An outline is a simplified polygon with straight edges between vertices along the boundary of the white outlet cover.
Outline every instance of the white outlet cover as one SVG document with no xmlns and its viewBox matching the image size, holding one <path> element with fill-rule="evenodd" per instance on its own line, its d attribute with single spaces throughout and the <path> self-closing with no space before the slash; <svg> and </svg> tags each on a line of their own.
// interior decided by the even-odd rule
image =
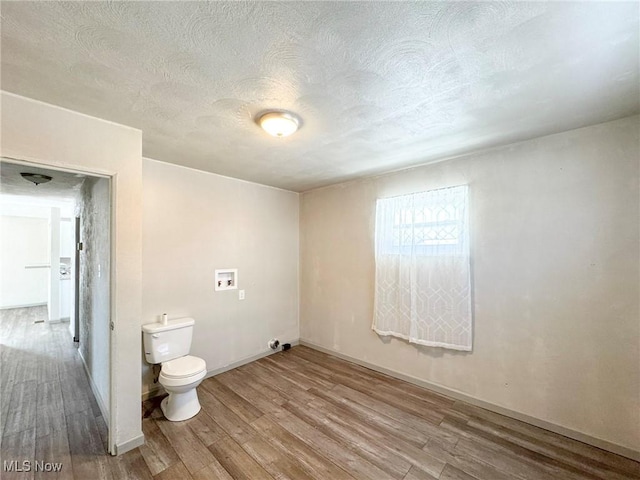
<svg viewBox="0 0 640 480">
<path fill-rule="evenodd" d="M 245 298 L 245 290 L 239 290 L 239 300 L 244 300 Z"/>
</svg>

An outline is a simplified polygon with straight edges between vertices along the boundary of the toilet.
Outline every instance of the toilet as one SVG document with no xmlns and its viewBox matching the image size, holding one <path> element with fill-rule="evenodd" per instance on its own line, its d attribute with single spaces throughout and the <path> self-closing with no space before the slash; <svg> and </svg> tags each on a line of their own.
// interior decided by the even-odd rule
<svg viewBox="0 0 640 480">
<path fill-rule="evenodd" d="M 195 416 L 201 409 L 197 394 L 196 388 L 202 381 L 206 374 L 206 364 L 203 359 L 189 355 L 195 321 L 191 318 L 170 319 L 166 324 L 159 322 L 142 325 L 146 361 L 151 364 L 161 364 L 161 370 L 158 381 L 169 394 L 161 403 L 161 408 L 166 418 L 171 421 L 183 421 Z"/>
</svg>

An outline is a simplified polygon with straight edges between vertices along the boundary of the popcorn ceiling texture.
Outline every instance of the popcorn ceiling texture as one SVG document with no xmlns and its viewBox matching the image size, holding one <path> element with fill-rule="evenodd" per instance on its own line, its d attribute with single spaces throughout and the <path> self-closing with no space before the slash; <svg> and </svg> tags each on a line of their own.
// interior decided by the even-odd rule
<svg viewBox="0 0 640 480">
<path fill-rule="evenodd" d="M 639 112 L 639 7 L 637 2 L 490 2 L 3 2 L 2 7 L 2 89 L 142 129 L 144 156 L 298 191 L 542 135 L 623 117 Z M 299 133 L 286 139 L 271 139 L 252 120 L 262 110 L 275 107 L 294 110 L 305 122 Z"/>
<path fill-rule="evenodd" d="M 29 196 L 54 201 L 74 199 L 79 193 L 85 176 L 73 173 L 11 163 L 10 159 L 0 158 L 0 192 L 4 195 Z M 20 172 L 27 172 L 47 175 L 53 177 L 50 182 L 41 184 L 37 186 L 21 177 Z"/>
</svg>

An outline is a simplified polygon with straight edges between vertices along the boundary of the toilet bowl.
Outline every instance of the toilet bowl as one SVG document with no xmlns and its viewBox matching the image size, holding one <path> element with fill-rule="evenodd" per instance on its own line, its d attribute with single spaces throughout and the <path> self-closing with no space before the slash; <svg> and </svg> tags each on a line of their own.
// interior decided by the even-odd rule
<svg viewBox="0 0 640 480">
<path fill-rule="evenodd" d="M 198 357 L 188 355 L 162 363 L 159 382 L 169 394 L 161 403 L 161 408 L 166 418 L 171 421 L 183 421 L 196 415 L 201 409 L 197 394 L 196 388 L 202 381 L 206 374 L 206 364 L 204 360 Z"/>
<path fill-rule="evenodd" d="M 191 318 L 182 318 L 171 320 L 164 318 L 162 322 L 146 324 L 142 326 L 145 358 L 149 364 L 161 364 L 161 371 L 159 377 L 159 383 L 170 394 L 161 403 L 161 408 L 166 418 L 171 421 L 183 421 L 195 416 L 201 409 L 197 394 L 196 388 L 202 381 L 207 373 L 205 361 L 198 357 L 189 355 L 195 321 Z"/>
</svg>

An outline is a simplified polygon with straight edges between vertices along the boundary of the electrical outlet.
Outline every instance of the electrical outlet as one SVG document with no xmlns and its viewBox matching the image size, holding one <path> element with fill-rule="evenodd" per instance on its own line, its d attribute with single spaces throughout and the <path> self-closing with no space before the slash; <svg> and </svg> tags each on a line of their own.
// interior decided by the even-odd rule
<svg viewBox="0 0 640 480">
<path fill-rule="evenodd" d="M 238 297 L 239 295 L 239 300 L 244 300 L 245 298 L 245 290 L 239 290 Z"/>
</svg>

